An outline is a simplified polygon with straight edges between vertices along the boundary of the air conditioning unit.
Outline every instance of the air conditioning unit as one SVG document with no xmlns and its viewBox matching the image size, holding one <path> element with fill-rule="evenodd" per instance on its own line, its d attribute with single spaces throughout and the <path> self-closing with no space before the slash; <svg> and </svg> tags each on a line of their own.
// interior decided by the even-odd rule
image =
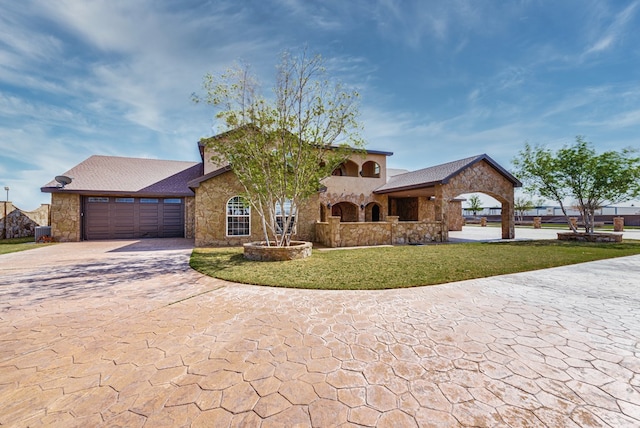
<svg viewBox="0 0 640 428">
<path fill-rule="evenodd" d="M 38 226 L 36 227 L 35 228 L 35 242 L 39 242 L 41 238 L 46 236 L 50 237 L 51 235 L 51 226 Z"/>
</svg>

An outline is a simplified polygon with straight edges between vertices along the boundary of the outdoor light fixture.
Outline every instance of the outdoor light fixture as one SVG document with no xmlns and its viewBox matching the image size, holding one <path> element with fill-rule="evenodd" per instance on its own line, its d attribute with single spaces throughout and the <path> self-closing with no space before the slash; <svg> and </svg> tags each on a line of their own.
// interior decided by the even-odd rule
<svg viewBox="0 0 640 428">
<path fill-rule="evenodd" d="M 365 206 L 366 205 L 362 204 L 360 206 L 361 210 L 364 210 Z"/>
<path fill-rule="evenodd" d="M 9 199 L 9 192 L 10 188 L 7 186 L 5 186 L 4 189 L 6 192 L 6 200 L 8 203 Z"/>
<path fill-rule="evenodd" d="M 331 203 L 327 203 L 327 208 L 330 209 L 331 207 Z"/>
</svg>

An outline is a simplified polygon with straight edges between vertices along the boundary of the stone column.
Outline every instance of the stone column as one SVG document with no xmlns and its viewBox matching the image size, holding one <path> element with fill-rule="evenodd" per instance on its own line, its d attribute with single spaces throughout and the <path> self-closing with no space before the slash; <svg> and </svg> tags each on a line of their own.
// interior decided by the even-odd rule
<svg viewBox="0 0 640 428">
<path fill-rule="evenodd" d="M 577 219 L 578 221 L 577 217 L 570 217 L 569 219 L 573 227 L 577 229 Z"/>
<path fill-rule="evenodd" d="M 541 224 L 542 218 L 540 217 L 534 217 L 533 220 L 533 228 L 535 229 L 539 229 L 541 228 Z"/>
<path fill-rule="evenodd" d="M 624 217 L 614 217 L 613 221 L 614 223 L 614 231 L 617 232 L 623 232 L 624 230 Z"/>
<path fill-rule="evenodd" d="M 329 246 L 333 248 L 338 247 L 340 243 L 340 216 L 328 216 L 329 231 L 328 235 L 329 239 Z"/>
<path fill-rule="evenodd" d="M 511 191 L 511 201 L 503 201 L 501 204 L 501 217 L 502 235 L 502 239 L 515 239 L 515 220 L 513 204 L 513 188 Z"/>
<path fill-rule="evenodd" d="M 435 220 L 440 222 L 441 239 L 444 242 L 448 241 L 448 218 L 449 196 L 444 192 L 443 185 L 435 185 L 435 198 L 434 202 Z"/>
<path fill-rule="evenodd" d="M 481 217 L 480 222 L 480 226 L 482 227 L 486 227 L 487 225 L 487 218 L 485 217 Z"/>
<path fill-rule="evenodd" d="M 397 227 L 399 220 L 399 216 L 387 216 L 387 220 L 390 225 L 390 229 L 389 244 L 394 246 L 395 242 L 395 236 Z"/>
</svg>

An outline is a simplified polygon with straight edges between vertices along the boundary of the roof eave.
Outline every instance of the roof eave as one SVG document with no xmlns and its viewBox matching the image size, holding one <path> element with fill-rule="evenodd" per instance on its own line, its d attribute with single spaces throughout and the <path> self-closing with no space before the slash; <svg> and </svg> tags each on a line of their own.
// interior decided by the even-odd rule
<svg viewBox="0 0 640 428">
<path fill-rule="evenodd" d="M 223 174 L 227 172 L 231 171 L 231 167 L 228 165 L 223 167 L 202 176 L 188 182 L 187 185 L 191 189 L 199 187 L 201 183 L 207 180 Z"/>
<path fill-rule="evenodd" d="M 440 183 L 439 181 L 435 181 L 431 182 L 413 185 L 396 187 L 392 188 L 379 190 L 379 188 L 372 193 L 379 194 L 385 194 L 398 192 L 418 189 L 432 187 Z"/>
</svg>

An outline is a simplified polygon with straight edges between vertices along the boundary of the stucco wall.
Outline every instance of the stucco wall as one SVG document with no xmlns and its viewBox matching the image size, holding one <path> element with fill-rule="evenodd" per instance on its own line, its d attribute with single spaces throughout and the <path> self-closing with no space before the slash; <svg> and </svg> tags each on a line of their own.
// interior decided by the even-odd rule
<svg viewBox="0 0 640 428">
<path fill-rule="evenodd" d="M 80 195 L 76 194 L 60 193 L 52 193 L 51 198 L 51 218 L 52 236 L 56 241 L 63 242 L 69 242 L 80 241 L 81 236 L 80 207 Z"/>
</svg>

